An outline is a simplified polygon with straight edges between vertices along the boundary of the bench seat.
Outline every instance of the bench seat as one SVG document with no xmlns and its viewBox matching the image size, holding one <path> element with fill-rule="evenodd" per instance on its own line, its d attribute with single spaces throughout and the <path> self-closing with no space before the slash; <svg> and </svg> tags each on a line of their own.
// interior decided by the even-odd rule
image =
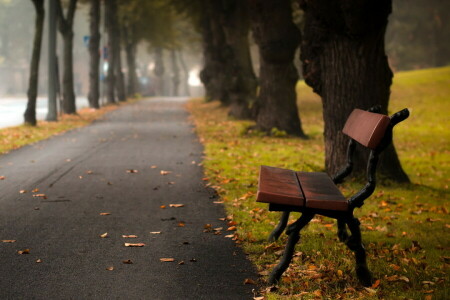
<svg viewBox="0 0 450 300">
<path fill-rule="evenodd" d="M 266 166 L 261 166 L 259 179 L 259 183 L 256 201 L 273 204 L 273 207 L 277 207 L 277 210 L 284 206 L 291 207 L 302 207 L 325 210 L 340 211 L 348 211 L 348 202 L 327 174 L 322 172 L 297 172 L 292 170 Z"/>
</svg>

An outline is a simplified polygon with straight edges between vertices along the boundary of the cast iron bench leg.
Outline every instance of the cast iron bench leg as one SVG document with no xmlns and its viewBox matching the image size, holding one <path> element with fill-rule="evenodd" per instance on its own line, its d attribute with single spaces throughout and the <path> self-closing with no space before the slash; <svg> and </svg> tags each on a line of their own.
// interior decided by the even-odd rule
<svg viewBox="0 0 450 300">
<path fill-rule="evenodd" d="M 275 229 L 273 230 L 268 239 L 269 241 L 273 242 L 277 240 L 286 227 L 286 225 L 287 225 L 290 213 L 289 211 L 284 211 L 282 214 L 279 222 Z"/>
<path fill-rule="evenodd" d="M 314 214 L 302 214 L 302 216 L 295 222 L 289 226 L 286 232 L 289 236 L 283 255 L 278 265 L 274 268 L 269 277 L 269 284 L 274 284 L 278 282 L 282 275 L 288 267 L 292 259 L 295 248 L 296 243 L 300 240 L 300 230 L 308 224 L 314 216 Z"/>
<path fill-rule="evenodd" d="M 338 237 L 341 242 L 346 243 L 349 237 L 347 232 L 345 220 L 341 219 L 339 219 L 337 220 L 338 228 Z"/>
<path fill-rule="evenodd" d="M 355 253 L 356 265 L 356 273 L 359 280 L 362 285 L 367 287 L 372 285 L 372 277 L 370 272 L 367 266 L 366 259 L 366 252 L 362 242 L 360 228 L 360 221 L 356 218 L 350 218 L 347 222 L 349 228 L 351 233 L 351 235 L 345 244 Z"/>
</svg>

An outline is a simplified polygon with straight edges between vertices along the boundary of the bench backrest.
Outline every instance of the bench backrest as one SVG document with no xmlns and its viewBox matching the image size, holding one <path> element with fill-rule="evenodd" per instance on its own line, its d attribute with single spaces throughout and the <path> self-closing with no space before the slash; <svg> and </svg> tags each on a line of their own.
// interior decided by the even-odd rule
<svg viewBox="0 0 450 300">
<path fill-rule="evenodd" d="M 379 144 L 383 137 L 390 122 L 390 118 L 388 116 L 376 113 L 366 111 L 359 109 L 354 109 L 348 118 L 346 122 L 342 132 L 350 137 L 355 140 L 362 145 L 371 149 L 375 149 Z"/>
</svg>

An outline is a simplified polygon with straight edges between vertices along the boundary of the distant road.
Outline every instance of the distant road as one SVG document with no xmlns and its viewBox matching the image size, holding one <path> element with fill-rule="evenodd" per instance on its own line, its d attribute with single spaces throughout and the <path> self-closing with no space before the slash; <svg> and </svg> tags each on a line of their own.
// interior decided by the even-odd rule
<svg viewBox="0 0 450 300">
<path fill-rule="evenodd" d="M 27 101 L 26 97 L 0 97 L 0 128 L 15 126 L 22 124 L 24 120 L 23 117 L 26 107 Z M 45 120 L 47 113 L 47 97 L 39 97 L 37 103 L 37 116 L 38 120 Z M 77 97 L 77 109 L 89 106 L 86 97 Z"/>
</svg>

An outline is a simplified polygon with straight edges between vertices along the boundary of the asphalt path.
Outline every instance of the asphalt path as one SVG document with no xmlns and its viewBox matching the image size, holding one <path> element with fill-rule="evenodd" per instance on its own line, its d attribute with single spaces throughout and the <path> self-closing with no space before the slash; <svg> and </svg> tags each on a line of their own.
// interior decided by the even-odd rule
<svg viewBox="0 0 450 300">
<path fill-rule="evenodd" d="M 184 99 L 176 98 L 146 100 L 122 107 L 89 126 L 69 132 L 0 156 L 0 196 L 0 299 L 252 299 L 252 290 L 257 286 L 243 283 L 248 278 L 256 280 L 255 271 L 239 247 L 230 239 L 227 222 L 222 220 L 226 215 L 213 190 L 205 186 L 201 163 L 203 150 L 189 122 Z M 211 224 L 212 228 L 223 228 L 220 235 L 205 231 L 205 224 Z M 124 243 L 146 244 L 142 247 L 126 247 Z M 173 262 L 163 262 L 160 258 L 171 258 Z M 183 204 L 183 207 L 170 207 L 170 204 Z M 122 235 L 136 235 L 138 238 L 126 238 Z"/>
</svg>

